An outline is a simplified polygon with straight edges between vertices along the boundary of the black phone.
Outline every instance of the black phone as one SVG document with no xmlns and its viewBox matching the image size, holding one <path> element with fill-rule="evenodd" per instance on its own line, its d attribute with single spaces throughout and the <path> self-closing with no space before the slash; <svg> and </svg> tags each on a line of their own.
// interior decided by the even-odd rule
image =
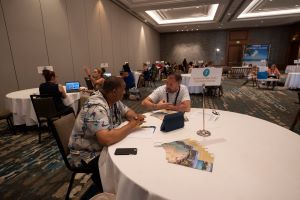
<svg viewBox="0 0 300 200">
<path fill-rule="evenodd" d="M 118 148 L 116 149 L 114 154 L 117 155 L 136 155 L 137 153 L 137 148 Z"/>
</svg>

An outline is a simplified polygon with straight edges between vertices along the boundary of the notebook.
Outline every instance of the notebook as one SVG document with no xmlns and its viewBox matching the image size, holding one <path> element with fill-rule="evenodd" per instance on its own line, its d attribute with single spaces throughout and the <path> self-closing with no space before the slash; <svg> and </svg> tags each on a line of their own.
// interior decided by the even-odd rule
<svg viewBox="0 0 300 200">
<path fill-rule="evenodd" d="M 66 82 L 65 84 L 66 88 L 66 92 L 69 93 L 75 92 L 79 92 L 80 87 L 80 83 L 78 81 L 74 81 L 72 82 Z"/>
</svg>

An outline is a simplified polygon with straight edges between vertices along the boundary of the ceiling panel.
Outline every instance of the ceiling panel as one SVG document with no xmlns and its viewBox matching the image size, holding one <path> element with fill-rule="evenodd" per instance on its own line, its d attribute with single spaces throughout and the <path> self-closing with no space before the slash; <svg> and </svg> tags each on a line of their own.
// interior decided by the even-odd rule
<svg viewBox="0 0 300 200">
<path fill-rule="evenodd" d="M 142 20 L 147 23 L 159 32 L 169 32 L 192 31 L 222 29 L 260 27 L 290 24 L 295 23 L 300 21 L 300 0 L 111 0 Z M 204 21 L 195 20 L 190 22 L 185 22 L 185 19 L 190 19 L 208 16 L 210 11 L 210 4 L 218 4 L 216 12 L 212 19 Z M 172 21 L 172 23 L 161 23 L 145 12 L 150 10 L 155 11 L 155 15 L 159 16 L 161 20 Z M 173 21 L 171 20 L 184 19 L 180 21 Z"/>
</svg>

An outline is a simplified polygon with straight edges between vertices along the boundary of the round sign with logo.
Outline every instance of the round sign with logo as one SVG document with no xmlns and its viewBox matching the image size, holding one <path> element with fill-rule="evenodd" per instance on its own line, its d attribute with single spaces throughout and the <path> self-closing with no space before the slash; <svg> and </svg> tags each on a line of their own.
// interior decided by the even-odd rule
<svg viewBox="0 0 300 200">
<path fill-rule="evenodd" d="M 209 76 L 210 72 L 210 70 L 209 69 L 205 69 L 203 72 L 203 76 L 205 77 Z"/>
</svg>

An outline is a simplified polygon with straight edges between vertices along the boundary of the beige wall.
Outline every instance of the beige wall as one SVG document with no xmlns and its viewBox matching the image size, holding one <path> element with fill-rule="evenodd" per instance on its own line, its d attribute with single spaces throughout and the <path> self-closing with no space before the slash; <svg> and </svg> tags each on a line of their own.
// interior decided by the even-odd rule
<svg viewBox="0 0 300 200">
<path fill-rule="evenodd" d="M 28 0 L 24 1 L 16 0 L 0 0 L 0 72 L 1 94 L 0 109 L 4 109 L 5 94 L 17 90 L 36 87 L 44 80 L 37 72 L 36 66 L 43 65 L 53 65 L 58 77 L 60 83 L 70 80 L 78 80 L 84 85 L 84 72 L 82 69 L 82 65 L 96 66 L 103 62 L 108 62 L 111 67 L 107 70 L 116 75 L 120 72 L 121 67 L 125 61 L 129 62 L 132 69 L 141 69 L 142 62 L 159 60 L 160 38 L 159 33 L 149 27 L 113 3 L 109 0 Z"/>
</svg>

